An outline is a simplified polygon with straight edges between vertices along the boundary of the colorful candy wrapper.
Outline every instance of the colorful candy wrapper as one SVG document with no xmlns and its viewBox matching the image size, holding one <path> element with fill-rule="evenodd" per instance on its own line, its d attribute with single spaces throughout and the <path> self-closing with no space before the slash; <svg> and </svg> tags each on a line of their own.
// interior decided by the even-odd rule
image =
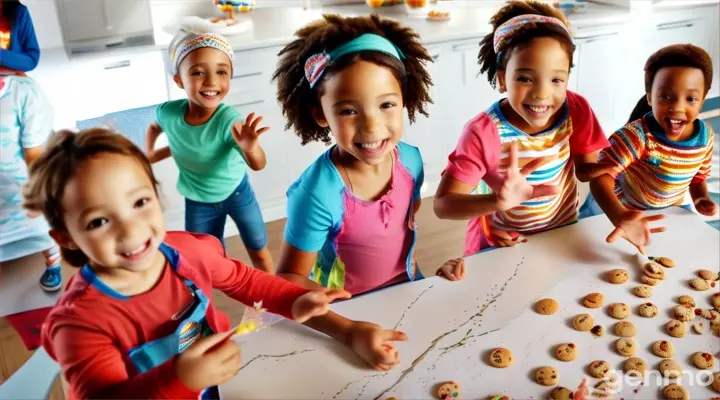
<svg viewBox="0 0 720 400">
<path fill-rule="evenodd" d="M 284 319 L 282 316 L 267 312 L 267 310 L 262 307 L 262 301 L 256 302 L 252 308 L 248 307 L 246 310 L 240 323 L 234 330 L 233 336 L 243 335 L 258 331 L 271 326 L 276 323 Z"/>
</svg>

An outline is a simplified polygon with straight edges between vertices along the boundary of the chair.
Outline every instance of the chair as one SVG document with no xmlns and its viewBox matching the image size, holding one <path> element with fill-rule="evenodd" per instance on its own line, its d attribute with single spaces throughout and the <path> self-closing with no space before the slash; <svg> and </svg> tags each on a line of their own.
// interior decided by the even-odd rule
<svg viewBox="0 0 720 400">
<path fill-rule="evenodd" d="M 40 347 L 34 353 L 26 363 L 19 369 L 6 381 L 0 385 L 0 399 L 47 399 L 56 377 L 60 374 L 60 366 Z"/>
</svg>

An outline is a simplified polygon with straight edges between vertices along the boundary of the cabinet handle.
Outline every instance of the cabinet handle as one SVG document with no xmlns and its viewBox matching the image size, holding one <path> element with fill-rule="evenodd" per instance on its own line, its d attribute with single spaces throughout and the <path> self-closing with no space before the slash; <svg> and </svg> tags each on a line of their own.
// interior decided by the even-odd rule
<svg viewBox="0 0 720 400">
<path fill-rule="evenodd" d="M 130 60 L 124 60 L 115 63 L 107 64 L 104 67 L 105 70 L 109 70 L 123 68 L 129 67 L 131 64 Z"/>
<path fill-rule="evenodd" d="M 575 40 L 580 41 L 582 41 L 588 43 L 596 41 L 602 38 L 608 37 L 615 36 L 619 34 L 619 32 L 615 31 L 617 32 L 611 32 L 603 33 L 595 35 L 583 36 L 579 37 L 575 37 Z"/>
<path fill-rule="evenodd" d="M 254 76 L 258 76 L 262 74 L 262 72 L 258 71 L 259 72 L 254 72 L 236 75 L 233 76 L 233 79 L 241 78 L 245 78 Z"/>
<path fill-rule="evenodd" d="M 252 101 L 236 104 L 232 106 L 236 107 L 242 107 L 251 105 L 260 104 L 264 102 L 266 100 L 255 100 L 253 101 Z"/>
<path fill-rule="evenodd" d="M 660 30 L 668 30 L 680 28 L 688 28 L 694 26 L 695 24 L 696 23 L 691 20 L 686 20 L 682 21 L 674 22 L 659 24 L 657 25 L 657 29 Z"/>
<path fill-rule="evenodd" d="M 478 49 L 479 51 L 479 44 L 475 42 L 471 43 L 466 43 L 454 45 L 452 48 L 453 51 L 462 51 L 472 49 Z"/>
</svg>

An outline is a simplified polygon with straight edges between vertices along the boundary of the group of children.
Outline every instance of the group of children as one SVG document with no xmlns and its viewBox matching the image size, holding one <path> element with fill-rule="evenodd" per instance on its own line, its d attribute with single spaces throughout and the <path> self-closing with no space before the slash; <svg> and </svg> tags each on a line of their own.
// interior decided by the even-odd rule
<svg viewBox="0 0 720 400">
<path fill-rule="evenodd" d="M 398 22 L 374 16 L 346 17 L 329 15 L 297 31 L 297 37 L 281 51 L 273 79 L 288 128 L 305 142 L 335 142 L 289 187 L 287 220 L 280 258 L 275 263 L 269 255 L 264 224 L 247 175 L 247 168 L 262 169 L 267 160 L 257 138 L 268 130 L 254 114 L 244 117 L 223 102 L 233 73 L 233 51 L 225 39 L 215 34 L 180 33 L 169 48 L 177 85 L 187 92 L 187 99 L 165 103 L 158 108 L 157 122 L 149 126 L 145 153 L 119 134 L 102 129 L 57 133 L 31 168 L 23 193 L 26 208 L 44 215 L 66 261 L 80 268 L 43 326 L 43 345 L 60 364 L 73 397 L 216 397 L 217 387 L 240 370 L 240 351 L 230 337 L 228 318 L 212 306 L 211 289 L 215 288 L 248 305 L 261 301 L 268 310 L 303 323 L 344 343 L 375 369 L 387 371 L 400 362 L 394 342 L 407 340 L 406 334 L 368 322 L 351 320 L 327 310 L 330 302 L 422 277 L 414 258 L 423 169 L 420 150 L 402 142 L 404 116 L 426 115 L 431 80 L 424 64 L 432 60 L 414 31 Z M 575 45 L 567 21 L 559 11 L 541 2 L 511 1 L 491 18 L 493 31 L 480 42 L 480 69 L 505 97 L 470 120 L 448 162 L 432 206 L 440 218 L 470 220 L 464 255 L 523 242 L 527 235 L 573 223 L 580 217 L 605 212 L 616 228 L 607 239 L 625 238 L 643 252 L 651 233 L 664 229 L 648 225 L 661 217 L 646 217 L 642 212 L 681 204 L 688 190 L 699 213 L 712 216 L 718 208 L 709 198 L 705 180 L 709 176 L 714 132 L 697 117 L 711 84 L 712 68 L 708 53 L 690 44 L 669 46 L 655 53 L 646 63 L 646 93 L 641 102 L 646 110 L 607 139 L 586 99 L 567 90 Z M 150 164 L 171 156 L 179 168 L 178 190 L 186 199 L 185 232 L 166 232 L 157 186 Z M 226 257 L 222 240 L 226 216 L 235 220 L 256 270 Z M 454 281 L 465 277 L 465 265 L 460 257 L 440 266 L 436 273 Z M 578 181 L 591 183 L 592 196 L 579 211 Z M 155 150 L 155 141 L 164 132 L 170 146 Z"/>
</svg>

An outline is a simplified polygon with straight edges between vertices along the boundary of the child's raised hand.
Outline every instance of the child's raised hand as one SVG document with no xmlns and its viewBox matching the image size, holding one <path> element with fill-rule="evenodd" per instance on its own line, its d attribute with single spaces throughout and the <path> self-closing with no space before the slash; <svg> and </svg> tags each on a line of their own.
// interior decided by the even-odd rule
<svg viewBox="0 0 720 400">
<path fill-rule="evenodd" d="M 700 197 L 695 200 L 694 203 L 696 210 L 701 214 L 705 216 L 713 216 L 717 213 L 718 209 L 717 204 L 712 201 L 709 197 Z"/>
<path fill-rule="evenodd" d="M 446 262 L 438 269 L 436 274 L 439 276 L 443 276 L 447 279 L 451 281 L 455 281 L 463 279 L 466 275 L 464 258 L 456 258 Z"/>
<path fill-rule="evenodd" d="M 520 170 L 518 166 L 518 152 L 517 143 L 513 142 L 510 147 L 509 152 L 509 165 L 501 187 L 497 192 L 497 206 L 500 211 L 505 211 L 513 208 L 528 200 L 539 197 L 558 194 L 560 190 L 559 186 L 543 185 L 531 185 L 525 178 L 542 165 L 547 160 L 544 158 L 539 158 L 532 161 L 527 164 Z"/>
<path fill-rule="evenodd" d="M 351 349 L 375 369 L 382 371 L 388 371 L 400 363 L 399 354 L 392 341 L 405 341 L 409 339 L 406 334 L 399 331 L 382 329 L 379 325 L 367 322 L 353 321 L 349 335 L 349 345 Z"/>
<path fill-rule="evenodd" d="M 344 290 L 330 289 L 314 290 L 304 294 L 296 299 L 292 306 L 292 315 L 295 321 L 299 323 L 303 323 L 309 319 L 318 316 L 326 314 L 329 310 L 329 304 L 338 299 L 347 299 L 351 297 L 350 293 Z"/>
<path fill-rule="evenodd" d="M 256 116 L 255 113 L 250 113 L 245 120 L 241 127 L 234 126 L 232 130 L 232 135 L 238 147 L 245 153 L 251 153 L 259 147 L 259 136 L 269 130 L 269 127 L 263 127 L 258 129 L 259 124 L 263 118 L 262 116 Z"/>
<path fill-rule="evenodd" d="M 614 223 L 616 227 L 605 240 L 609 243 L 614 242 L 617 238 L 621 237 L 625 239 L 635 246 L 639 250 L 641 254 L 645 255 L 646 253 L 644 246 L 649 243 L 651 233 L 658 233 L 663 232 L 667 229 L 663 226 L 651 228 L 648 223 L 664 219 L 664 215 L 659 214 L 646 217 L 641 211 L 634 211 L 628 210 L 620 217 L 617 223 Z"/>
<path fill-rule="evenodd" d="M 188 388 L 198 392 L 206 388 L 222 384 L 237 374 L 241 366 L 241 354 L 240 349 L 236 343 L 230 338 L 234 331 L 228 331 L 199 339 L 178 356 L 176 364 L 176 371 L 178 379 Z"/>
</svg>

